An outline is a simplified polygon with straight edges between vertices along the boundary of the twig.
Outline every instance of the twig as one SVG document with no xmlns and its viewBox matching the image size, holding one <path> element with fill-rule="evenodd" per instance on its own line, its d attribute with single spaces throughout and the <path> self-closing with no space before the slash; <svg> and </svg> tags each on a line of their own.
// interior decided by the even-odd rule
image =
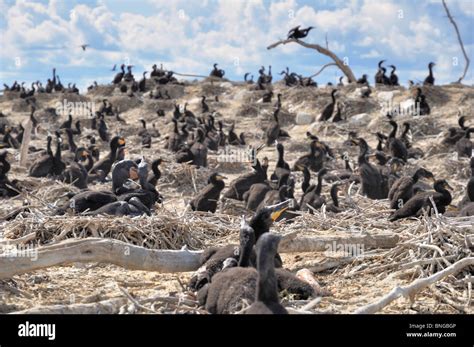
<svg viewBox="0 0 474 347">
<path fill-rule="evenodd" d="M 450 21 L 453 25 L 455 29 L 458 40 L 461 47 L 462 52 L 466 61 L 466 65 L 463 74 L 458 80 L 456 83 L 461 83 L 462 79 L 463 80 L 467 73 L 470 63 L 470 61 L 464 47 L 460 33 L 458 27 L 456 23 L 451 15 L 446 3 L 445 0 L 441 0 L 444 7 L 448 17 Z"/>
</svg>

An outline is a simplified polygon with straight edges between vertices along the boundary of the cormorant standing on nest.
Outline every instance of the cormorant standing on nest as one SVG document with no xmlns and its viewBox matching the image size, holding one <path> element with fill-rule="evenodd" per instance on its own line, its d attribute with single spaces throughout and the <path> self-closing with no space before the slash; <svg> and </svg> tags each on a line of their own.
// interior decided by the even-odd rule
<svg viewBox="0 0 474 347">
<path fill-rule="evenodd" d="M 288 184 L 290 180 L 290 174 L 288 173 L 278 178 L 278 183 L 275 189 L 270 189 L 265 195 L 263 199 L 257 207 L 256 210 L 257 212 L 264 208 L 265 206 L 270 205 L 278 204 L 282 202 L 287 200 L 292 197 L 291 188 Z"/>
<path fill-rule="evenodd" d="M 252 172 L 247 173 L 242 175 L 231 182 L 228 189 L 223 196 L 230 199 L 243 200 L 243 194 L 248 191 L 253 184 L 258 183 L 263 183 L 267 178 L 267 174 L 266 172 L 260 163 L 261 162 L 257 159 L 254 165 L 252 165 Z"/>
<path fill-rule="evenodd" d="M 141 92 L 145 92 L 146 88 L 146 74 L 149 72 L 145 71 L 144 70 L 142 79 L 138 82 L 138 90 Z"/>
<path fill-rule="evenodd" d="M 262 305 L 273 305 L 275 296 L 278 290 L 297 295 L 297 297 L 304 299 L 314 295 L 314 290 L 306 283 L 298 279 L 291 273 L 283 269 L 273 269 L 278 266 L 274 263 L 270 264 L 274 259 L 278 258 L 277 249 L 277 243 L 273 245 L 271 249 L 262 249 L 260 239 L 261 239 L 265 245 L 268 240 L 268 236 L 273 237 L 271 233 L 264 233 L 261 238 L 257 238 L 257 255 L 252 249 L 250 245 L 254 240 L 252 236 L 252 229 L 256 230 L 251 221 L 248 225 L 244 220 L 241 226 L 241 247 L 238 267 L 226 268 L 215 276 L 209 285 L 203 287 L 198 294 L 200 303 L 204 305 L 209 312 L 215 314 L 223 314 L 235 312 L 241 310 L 243 301 L 256 302 L 258 303 L 257 307 L 253 306 L 252 312 L 265 313 L 258 308 Z M 275 288 L 275 294 L 269 295 L 269 283 L 261 277 L 256 269 L 249 265 L 256 266 L 262 272 L 268 273 L 268 266 L 274 271 L 273 277 L 270 269 L 270 275 L 275 286 L 270 288 Z M 262 271 L 262 257 L 265 253 L 265 263 L 266 271 Z M 264 304 L 258 302 L 263 300 Z M 259 287 L 258 294 L 256 293 Z"/>
<path fill-rule="evenodd" d="M 128 65 L 127 67 L 127 71 L 124 76 L 123 78 L 125 82 L 133 82 L 134 80 L 134 76 L 132 72 L 133 65 Z"/>
<path fill-rule="evenodd" d="M 20 194 L 21 188 L 17 186 L 18 181 L 15 178 L 12 182 L 8 179 L 7 174 L 10 170 L 11 166 L 8 160 L 7 156 L 9 156 L 9 152 L 5 151 L 0 152 L 0 196 L 12 197 L 16 196 Z"/>
<path fill-rule="evenodd" d="M 326 207 L 326 211 L 334 213 L 339 213 L 343 211 L 343 209 L 339 206 L 338 193 L 338 187 L 339 185 L 340 184 L 336 183 L 331 186 L 330 195 L 333 203 L 329 203 Z"/>
<path fill-rule="evenodd" d="M 245 73 L 244 78 L 245 83 L 249 84 L 253 84 L 254 83 L 253 79 L 253 75 L 250 76 L 250 79 L 247 79 L 247 77 L 251 74 L 249 73 Z"/>
<path fill-rule="evenodd" d="M 165 148 L 173 152 L 177 152 L 180 148 L 182 144 L 182 137 L 180 133 L 179 132 L 177 119 L 172 118 L 173 126 L 173 131 L 168 137 L 167 144 L 166 142 Z"/>
<path fill-rule="evenodd" d="M 117 84 L 121 82 L 125 74 L 125 66 L 123 63 L 121 66 L 121 72 L 117 73 L 113 80 L 112 84 Z"/>
<path fill-rule="evenodd" d="M 162 175 L 160 170 L 159 167 L 162 163 L 166 163 L 167 161 L 161 158 L 157 158 L 159 159 L 156 159 L 152 162 L 151 167 L 152 171 L 148 177 L 148 182 L 154 186 L 159 182 L 157 181 L 161 178 L 161 174 Z"/>
<path fill-rule="evenodd" d="M 367 156 L 369 148 L 365 140 L 359 137 L 358 141 L 360 152 L 358 158 L 359 172 L 362 185 L 362 194 L 366 195 L 369 199 L 385 199 L 388 194 L 388 183 L 379 170 L 370 164 L 367 159 Z"/>
<path fill-rule="evenodd" d="M 378 70 L 375 76 L 375 84 L 381 84 L 385 85 L 389 83 L 389 79 L 388 78 L 385 74 L 386 69 L 381 65 L 385 62 L 385 60 L 381 60 L 378 64 Z"/>
<path fill-rule="evenodd" d="M 256 245 L 257 259 L 257 270 L 258 274 L 255 301 L 245 312 L 247 314 L 288 314 L 287 310 L 282 306 L 279 300 L 278 294 L 277 277 L 275 273 L 274 258 L 277 253 L 279 243 L 281 239 L 281 236 L 268 233 L 260 238 Z"/>
<path fill-rule="evenodd" d="M 389 122 L 392 127 L 392 130 L 388 137 L 387 141 L 387 145 L 392 157 L 400 158 L 402 160 L 406 162 L 408 158 L 408 153 L 405 144 L 401 140 L 396 138 L 397 128 L 398 130 L 398 125 L 394 120 L 390 120 Z"/>
<path fill-rule="evenodd" d="M 269 125 L 266 131 L 266 142 L 267 146 L 269 146 L 273 144 L 280 137 L 290 137 L 288 133 L 288 132 L 285 131 L 281 129 L 279 122 L 278 113 L 279 115 L 280 110 L 278 107 L 274 112 L 273 116 L 273 120 Z"/>
<path fill-rule="evenodd" d="M 281 143 L 277 143 L 276 147 L 277 149 L 278 155 L 278 159 L 277 161 L 275 170 L 271 177 L 272 180 L 279 180 L 282 176 L 286 174 L 287 176 L 290 172 L 290 167 L 288 163 L 284 160 L 284 147 Z"/>
<path fill-rule="evenodd" d="M 147 148 L 151 148 L 152 137 L 151 136 L 147 129 L 147 125 L 145 119 L 142 118 L 139 120 L 142 124 L 143 129 L 138 132 L 138 134 L 142 139 L 141 144 L 142 142 L 142 147 Z"/>
<path fill-rule="evenodd" d="M 207 151 L 208 153 L 207 147 L 203 143 L 205 139 L 205 135 L 203 130 L 199 127 L 197 130 L 197 141 L 191 146 L 190 151 L 192 154 L 192 159 L 193 165 L 195 165 L 198 167 L 207 167 Z"/>
<path fill-rule="evenodd" d="M 395 86 L 399 86 L 398 77 L 395 73 L 396 69 L 397 68 L 393 65 L 390 65 L 388 66 L 392 68 L 392 70 L 390 74 L 389 81 L 390 79 L 390 85 Z"/>
<path fill-rule="evenodd" d="M 234 124 L 233 122 L 228 132 L 228 137 L 227 135 L 228 143 L 231 145 L 237 145 L 235 146 L 241 145 L 245 145 L 245 140 L 243 131 L 238 137 L 234 130 L 235 126 L 235 122 Z"/>
<path fill-rule="evenodd" d="M 255 212 L 261 203 L 265 198 L 267 193 L 273 189 L 268 183 L 257 183 L 252 185 L 250 189 L 245 193 L 243 198 L 246 203 L 246 208 Z"/>
<path fill-rule="evenodd" d="M 335 122 L 339 122 L 343 120 L 342 115 L 342 107 L 340 103 L 341 102 L 337 102 L 336 109 L 337 109 L 336 113 L 333 118 L 332 121 Z"/>
<path fill-rule="evenodd" d="M 206 96 L 202 96 L 201 99 L 202 113 L 206 113 L 209 112 L 209 107 L 207 103 L 206 102 Z"/>
<path fill-rule="evenodd" d="M 334 111 L 336 100 L 335 95 L 337 91 L 337 89 L 333 89 L 331 93 L 331 97 L 332 101 L 328 105 L 327 104 L 323 110 L 319 119 L 319 121 L 326 121 L 330 119 Z"/>
<path fill-rule="evenodd" d="M 64 129 L 71 128 L 73 120 L 72 118 L 72 114 L 70 113 L 69 112 L 68 119 L 61 124 L 60 129 Z"/>
<path fill-rule="evenodd" d="M 430 114 L 430 108 L 426 101 L 425 97 L 422 93 L 422 89 L 419 87 L 416 88 L 415 102 L 415 106 L 417 113 L 414 115 L 426 115 Z"/>
<path fill-rule="evenodd" d="M 470 201 L 474 202 L 474 156 L 470 161 L 471 176 L 469 181 L 467 185 L 467 195 L 470 200 Z"/>
<path fill-rule="evenodd" d="M 217 208 L 217 203 L 219 199 L 221 191 L 224 189 L 225 185 L 224 181 L 225 177 L 217 173 L 213 173 L 208 180 L 208 185 L 200 191 L 198 195 L 192 200 L 191 199 L 190 205 L 193 211 L 200 211 L 216 213 L 215 212 Z"/>
<path fill-rule="evenodd" d="M 398 209 L 402 207 L 407 201 L 413 197 L 414 193 L 414 185 L 418 182 L 419 178 L 423 177 L 431 179 L 434 181 L 434 177 L 431 172 L 423 168 L 419 168 L 412 177 L 406 176 L 402 177 L 395 182 L 392 186 L 389 192 L 388 197 L 390 201 L 390 208 L 394 209 Z"/>
<path fill-rule="evenodd" d="M 138 198 L 144 206 L 146 206 L 147 210 L 141 210 L 150 216 L 149 210 L 154 206 L 156 202 L 161 203 L 163 198 L 157 191 L 154 185 L 150 184 L 148 181 L 148 164 L 142 159 L 138 165 L 137 172 L 140 184 L 140 188 L 130 191 L 119 196 L 119 200 L 124 201 L 130 201 L 131 198 Z"/>
<path fill-rule="evenodd" d="M 225 245 L 227 246 L 212 247 L 203 251 L 201 256 L 200 267 L 190 280 L 189 287 L 194 290 L 198 290 L 205 284 L 209 282 L 217 272 L 221 271 L 225 260 L 229 258 L 239 259 L 239 247 L 235 245 Z M 241 246 L 248 240 L 248 236 L 243 238 L 242 231 L 245 235 L 250 236 L 244 229 L 248 230 L 245 226 L 249 225 L 252 230 L 252 238 L 253 242 L 250 246 L 250 250 L 252 249 L 255 239 L 266 233 L 270 232 L 270 227 L 274 221 L 278 218 L 288 206 L 289 202 L 288 201 L 272 206 L 268 206 L 256 213 L 252 218 L 248 225 L 243 219 L 241 226 L 241 231 L 240 236 Z M 275 256 L 275 265 L 280 268 L 282 264 L 280 256 Z M 240 257 L 242 257 L 242 248 L 240 251 Z"/>
<path fill-rule="evenodd" d="M 277 95 L 277 101 L 275 105 L 275 108 L 277 108 L 281 109 L 282 105 L 282 95 L 283 94 L 279 93 Z"/>
<path fill-rule="evenodd" d="M 32 165 L 29 170 L 29 176 L 34 177 L 45 177 L 51 173 L 54 162 L 54 156 L 51 147 L 52 138 L 49 134 L 47 137 L 47 143 L 46 154 L 36 160 Z"/>
<path fill-rule="evenodd" d="M 109 137 L 108 128 L 103 115 L 101 115 L 99 121 L 98 134 L 102 141 L 107 142 L 109 141 Z"/>
<path fill-rule="evenodd" d="M 91 172 L 96 173 L 100 170 L 104 173 L 104 177 L 108 175 L 111 169 L 113 164 L 117 158 L 117 154 L 119 147 L 125 146 L 125 140 L 123 137 L 116 135 L 118 136 L 113 137 L 110 143 L 110 150 L 109 155 L 96 163 L 92 168 Z"/>
<path fill-rule="evenodd" d="M 210 76 L 214 77 L 223 78 L 224 74 L 225 76 L 225 71 L 221 69 L 218 69 L 217 66 L 219 64 L 215 63 L 213 66 L 213 70 L 211 71 Z"/>
<path fill-rule="evenodd" d="M 226 265 L 231 259 L 238 262 L 238 267 L 249 267 L 251 264 L 251 260 L 253 251 L 253 247 L 255 243 L 255 235 L 253 229 L 242 219 L 240 230 L 240 246 L 234 245 L 229 245 L 218 247 L 212 247 L 205 250 L 201 256 L 200 262 L 201 266 L 192 277 L 188 285 L 191 290 L 200 290 L 197 297 L 200 297 L 201 304 L 203 305 L 207 302 L 208 287 L 214 276 L 219 272 L 226 269 Z M 211 294 L 209 303 L 212 301 L 212 294 Z"/>
<path fill-rule="evenodd" d="M 423 85 L 434 85 L 435 79 L 433 75 L 433 66 L 437 65 L 431 61 L 428 66 L 429 72 L 429 74 L 425 79 L 423 83 Z"/>
<path fill-rule="evenodd" d="M 362 77 L 357 80 L 357 84 L 369 85 L 368 79 L 368 75 L 366 74 L 365 73 Z"/>
<path fill-rule="evenodd" d="M 470 135 L 473 131 L 474 133 L 474 128 L 471 128 L 467 129 L 463 138 L 459 140 L 456 144 L 456 148 L 458 156 L 459 157 L 464 157 L 471 158 L 472 156 L 472 149 L 473 145 L 470 139 Z"/>
<path fill-rule="evenodd" d="M 88 181 L 88 171 L 92 168 L 93 162 L 92 157 L 84 147 L 80 147 L 76 149 L 75 158 L 73 162 L 67 166 L 61 176 L 61 180 L 67 183 L 73 184 L 75 186 L 80 189 L 86 189 Z M 80 162 L 85 160 L 89 161 L 85 166 Z"/>
<path fill-rule="evenodd" d="M 310 153 L 306 154 L 301 157 L 294 163 L 293 168 L 294 171 L 299 171 L 303 167 L 308 167 L 308 169 L 312 171 L 317 172 L 323 167 L 326 155 L 326 151 L 325 147 L 322 143 L 317 140 L 313 140 L 310 145 Z"/>
<path fill-rule="evenodd" d="M 290 29 L 287 35 L 287 39 L 300 39 L 304 38 L 309 34 L 310 30 L 314 29 L 315 28 L 311 26 L 309 27 L 304 29 L 300 29 L 300 25 L 291 29 Z"/>
<path fill-rule="evenodd" d="M 326 201 L 322 195 L 321 197 L 323 176 L 327 173 L 327 170 L 324 168 L 319 171 L 318 176 L 318 181 L 317 185 L 312 185 L 308 187 L 301 198 L 300 205 L 300 211 L 307 211 L 312 214 L 314 209 L 319 210 Z M 310 171 L 304 171 L 305 174 L 308 175 Z"/>
<path fill-rule="evenodd" d="M 462 116 L 458 118 L 458 122 L 459 128 L 449 128 L 449 135 L 444 138 L 442 143 L 448 145 L 454 145 L 461 139 L 465 136 L 465 132 L 466 132 L 468 128 L 465 124 L 465 116 Z"/>
<path fill-rule="evenodd" d="M 137 171 L 138 165 L 132 160 L 122 160 L 114 164 L 112 168 L 112 192 L 118 195 L 130 192 L 132 189 L 124 187 L 124 184 L 130 179 L 134 180 L 138 179 L 138 169 Z"/>
<path fill-rule="evenodd" d="M 423 208 L 431 208 L 432 206 L 430 199 L 431 196 L 439 213 L 443 213 L 446 211 L 446 207 L 451 203 L 452 197 L 447 189 L 452 189 L 445 180 L 437 180 L 434 184 L 435 192 L 424 192 L 416 194 L 410 199 L 399 209 L 392 214 L 389 218 L 390 221 L 394 221 L 399 219 L 418 216 L 422 213 Z"/>
</svg>

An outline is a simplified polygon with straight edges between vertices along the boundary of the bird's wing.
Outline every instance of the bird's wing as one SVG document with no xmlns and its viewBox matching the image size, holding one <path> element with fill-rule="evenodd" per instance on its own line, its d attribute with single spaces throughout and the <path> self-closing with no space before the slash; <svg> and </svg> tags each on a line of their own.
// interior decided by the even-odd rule
<svg viewBox="0 0 474 347">
<path fill-rule="evenodd" d="M 297 26 L 289 30 L 288 34 L 289 34 L 299 29 L 300 27 L 300 25 Z"/>
</svg>

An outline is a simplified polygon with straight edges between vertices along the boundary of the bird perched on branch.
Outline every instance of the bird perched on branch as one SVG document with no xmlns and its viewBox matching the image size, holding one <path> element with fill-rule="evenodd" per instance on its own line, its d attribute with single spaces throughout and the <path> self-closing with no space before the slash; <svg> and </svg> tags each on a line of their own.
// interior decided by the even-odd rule
<svg viewBox="0 0 474 347">
<path fill-rule="evenodd" d="M 315 28 L 311 26 L 305 29 L 298 29 L 301 27 L 299 26 L 296 27 L 291 29 L 288 33 L 287 39 L 300 39 L 304 38 L 308 35 L 310 30 L 314 29 Z"/>
</svg>

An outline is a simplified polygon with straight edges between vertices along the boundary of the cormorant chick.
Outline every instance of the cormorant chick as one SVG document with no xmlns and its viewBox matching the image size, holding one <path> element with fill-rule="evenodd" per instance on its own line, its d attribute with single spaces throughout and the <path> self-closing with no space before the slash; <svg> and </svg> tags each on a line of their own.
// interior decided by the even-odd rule
<svg viewBox="0 0 474 347">
<path fill-rule="evenodd" d="M 447 189 L 452 189 L 445 180 L 437 180 L 434 184 L 435 192 L 424 192 L 416 194 L 410 199 L 399 209 L 392 214 L 389 218 L 390 221 L 394 221 L 399 219 L 418 216 L 422 213 L 423 208 L 431 208 L 432 206 L 430 199 L 431 196 L 439 213 L 443 213 L 446 211 L 446 207 L 451 203 L 452 197 Z"/>
<path fill-rule="evenodd" d="M 434 180 L 433 174 L 429 171 L 423 168 L 419 168 L 412 177 L 408 176 L 402 177 L 395 182 L 392 186 L 389 192 L 388 197 L 390 201 L 390 208 L 394 209 L 398 209 L 402 207 L 414 194 L 414 185 L 418 182 L 419 178 L 423 177 L 428 178 Z"/>
<path fill-rule="evenodd" d="M 225 177 L 217 173 L 213 173 L 208 180 L 208 185 L 204 188 L 201 191 L 192 201 L 191 199 L 190 205 L 193 211 L 200 211 L 216 213 L 215 212 L 217 208 L 217 203 L 219 199 L 221 191 L 224 189 L 225 185 L 224 181 Z"/>
</svg>

